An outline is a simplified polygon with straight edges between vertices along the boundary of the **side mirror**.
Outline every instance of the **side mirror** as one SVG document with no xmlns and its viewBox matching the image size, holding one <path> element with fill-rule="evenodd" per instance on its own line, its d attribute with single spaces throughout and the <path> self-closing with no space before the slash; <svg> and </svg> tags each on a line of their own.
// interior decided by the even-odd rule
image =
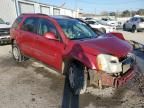
<svg viewBox="0 0 144 108">
<path fill-rule="evenodd" d="M 8 22 L 5 23 L 8 25 L 10 25 L 10 23 Z"/>
<path fill-rule="evenodd" d="M 55 40 L 57 40 L 56 35 L 52 32 L 48 32 L 44 34 L 44 37 L 48 39 Z"/>
</svg>

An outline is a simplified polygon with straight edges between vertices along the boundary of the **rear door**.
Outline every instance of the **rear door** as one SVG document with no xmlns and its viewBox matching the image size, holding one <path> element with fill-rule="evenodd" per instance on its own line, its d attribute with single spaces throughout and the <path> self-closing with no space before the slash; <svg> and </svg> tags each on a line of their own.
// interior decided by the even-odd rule
<svg viewBox="0 0 144 108">
<path fill-rule="evenodd" d="M 20 33 L 19 34 L 19 29 L 18 28 L 20 23 L 22 22 L 23 18 L 24 17 L 18 17 L 12 25 L 12 28 L 11 26 L 10 32 L 11 38 L 19 37 Z"/>
<path fill-rule="evenodd" d="M 25 54 L 29 56 L 30 56 L 34 57 L 35 55 L 34 56 L 35 46 L 35 42 L 37 30 L 38 18 L 34 17 L 29 17 L 28 19 L 27 17 L 25 21 L 24 21 L 20 30 L 20 40 L 19 38 L 20 42 L 20 45 L 21 49 L 23 52 Z"/>
<path fill-rule="evenodd" d="M 63 42 L 62 42 L 59 34 L 55 26 L 50 20 L 46 19 L 40 19 L 39 24 L 39 35 L 36 40 L 37 55 L 40 60 L 44 62 L 50 66 L 54 67 L 55 69 L 59 70 L 61 69 L 62 59 L 62 55 L 64 50 L 64 46 Z M 55 35 L 57 39 L 58 40 L 51 40 L 49 39 L 44 37 L 45 33 L 47 33 L 48 32 L 53 32 Z"/>
</svg>

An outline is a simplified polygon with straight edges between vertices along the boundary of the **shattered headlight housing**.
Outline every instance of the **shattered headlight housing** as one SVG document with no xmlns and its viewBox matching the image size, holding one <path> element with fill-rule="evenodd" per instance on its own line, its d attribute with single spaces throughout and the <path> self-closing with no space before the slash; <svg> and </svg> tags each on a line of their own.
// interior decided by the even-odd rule
<svg viewBox="0 0 144 108">
<path fill-rule="evenodd" d="M 118 57 L 112 56 L 113 55 L 103 54 L 99 54 L 97 57 L 98 68 L 100 71 L 104 71 L 104 72 L 112 74 L 121 72 L 122 70 L 122 63 L 120 63 Z"/>
</svg>

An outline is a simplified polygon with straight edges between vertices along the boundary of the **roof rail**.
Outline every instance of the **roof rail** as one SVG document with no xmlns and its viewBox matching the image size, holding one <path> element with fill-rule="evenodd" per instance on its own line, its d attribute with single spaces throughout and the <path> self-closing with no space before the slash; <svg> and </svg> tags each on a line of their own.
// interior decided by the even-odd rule
<svg viewBox="0 0 144 108">
<path fill-rule="evenodd" d="M 50 15 L 51 17 L 56 18 L 65 18 L 74 19 L 74 18 L 69 16 L 63 15 Z"/>
<path fill-rule="evenodd" d="M 49 16 L 47 14 L 39 13 L 35 13 L 38 15 Z"/>
<path fill-rule="evenodd" d="M 20 15 L 39 15 L 48 16 L 48 15 L 41 13 L 23 13 Z"/>
</svg>

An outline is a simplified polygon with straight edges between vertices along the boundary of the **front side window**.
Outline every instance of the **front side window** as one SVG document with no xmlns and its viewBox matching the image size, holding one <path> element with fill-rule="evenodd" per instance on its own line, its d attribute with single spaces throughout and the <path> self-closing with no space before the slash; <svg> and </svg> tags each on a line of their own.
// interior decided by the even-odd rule
<svg viewBox="0 0 144 108">
<path fill-rule="evenodd" d="M 90 27 L 86 25 L 87 24 L 80 21 L 71 19 L 57 19 L 57 20 L 59 24 L 62 28 L 66 36 L 70 39 L 77 39 L 92 38 L 97 37 L 97 35 Z"/>
<path fill-rule="evenodd" d="M 42 37 L 45 33 L 50 32 L 54 33 L 56 37 L 58 35 L 57 32 L 56 28 L 49 20 L 45 19 L 41 19 L 40 22 L 39 26 L 39 30 L 38 30 L 40 35 L 42 35 Z"/>
<path fill-rule="evenodd" d="M 135 18 L 134 22 L 135 21 L 138 21 L 139 18 Z"/>
<path fill-rule="evenodd" d="M 37 18 L 27 18 L 24 22 L 21 29 L 25 31 L 32 32 L 32 33 L 36 33 L 37 21 L 38 23 Z"/>
<path fill-rule="evenodd" d="M 131 22 L 135 21 L 135 18 L 131 18 L 130 21 L 133 21 Z"/>
</svg>

